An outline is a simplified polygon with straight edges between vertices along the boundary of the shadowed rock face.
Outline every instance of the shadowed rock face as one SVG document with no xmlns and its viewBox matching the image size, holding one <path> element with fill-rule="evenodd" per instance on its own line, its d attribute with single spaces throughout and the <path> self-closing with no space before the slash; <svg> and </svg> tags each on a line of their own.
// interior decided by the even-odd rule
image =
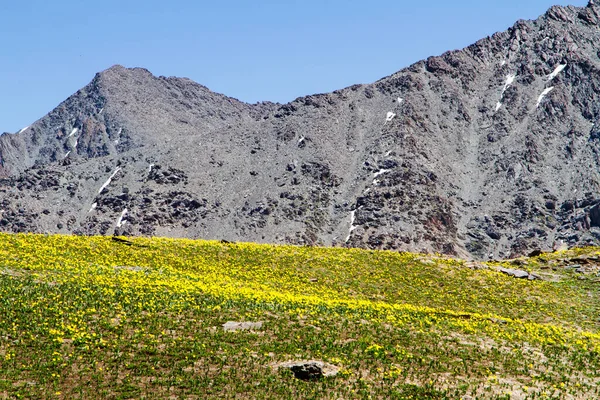
<svg viewBox="0 0 600 400">
<path fill-rule="evenodd" d="M 549 248 L 561 241 L 573 246 L 600 243 L 600 51 L 599 7 L 591 4 L 584 8 L 554 7 L 536 21 L 519 21 L 506 32 L 498 33 L 464 49 L 421 61 L 373 84 L 352 86 L 332 93 L 307 96 L 286 104 L 262 103 L 249 105 L 216 93 L 187 79 L 156 77 L 144 69 L 116 66 L 97 74 L 93 81 L 23 132 L 0 136 L 0 226 L 1 230 L 87 234 L 153 235 L 281 243 L 312 244 L 437 252 L 481 259 L 524 254 L 535 248 Z"/>
</svg>

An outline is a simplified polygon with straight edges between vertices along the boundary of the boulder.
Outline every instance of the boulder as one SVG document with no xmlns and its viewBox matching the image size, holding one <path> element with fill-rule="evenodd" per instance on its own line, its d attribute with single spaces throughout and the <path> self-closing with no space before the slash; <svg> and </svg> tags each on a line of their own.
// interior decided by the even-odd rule
<svg viewBox="0 0 600 400">
<path fill-rule="evenodd" d="M 527 256 L 531 258 L 532 257 L 536 257 L 541 255 L 544 254 L 544 251 L 540 249 L 534 249 L 534 250 L 530 252 Z"/>
<path fill-rule="evenodd" d="M 526 271 L 513 269 L 501 268 L 500 271 L 501 272 L 510 276 L 521 279 L 525 279 L 529 278 L 530 274 Z"/>
<path fill-rule="evenodd" d="M 262 328 L 263 324 L 263 322 L 262 321 L 254 322 L 240 322 L 228 321 L 224 324 L 223 325 L 223 329 L 226 331 L 252 330 L 258 329 Z"/>
<path fill-rule="evenodd" d="M 597 204 L 590 208 L 589 213 L 590 226 L 593 227 L 600 227 L 600 204 Z"/>
<path fill-rule="evenodd" d="M 321 361 L 310 360 L 306 361 L 293 361 L 282 363 L 275 366 L 278 368 L 285 368 L 290 369 L 296 378 L 298 379 L 307 381 L 318 380 L 324 377 L 328 377 L 335 376 L 339 372 L 340 368 L 334 365 Z"/>
</svg>

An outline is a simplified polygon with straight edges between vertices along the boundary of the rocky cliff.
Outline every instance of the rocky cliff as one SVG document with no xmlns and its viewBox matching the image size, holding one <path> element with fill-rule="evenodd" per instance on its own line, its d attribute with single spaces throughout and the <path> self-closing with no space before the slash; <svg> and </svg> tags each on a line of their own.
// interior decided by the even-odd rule
<svg viewBox="0 0 600 400">
<path fill-rule="evenodd" d="M 518 21 L 511 29 L 484 39 L 464 49 L 429 58 L 372 84 L 353 86 L 330 93 L 299 98 L 285 105 L 270 103 L 247 104 L 213 92 L 187 79 L 156 77 L 145 69 L 115 66 L 96 75 L 92 82 L 38 121 L 18 133 L 0 135 L 0 226 L 1 230 L 93 234 L 154 235 L 282 243 L 311 244 L 436 252 L 479 258 L 514 256 L 536 249 L 600 243 L 600 7 L 591 2 L 587 7 L 553 7 L 536 21 Z"/>
</svg>

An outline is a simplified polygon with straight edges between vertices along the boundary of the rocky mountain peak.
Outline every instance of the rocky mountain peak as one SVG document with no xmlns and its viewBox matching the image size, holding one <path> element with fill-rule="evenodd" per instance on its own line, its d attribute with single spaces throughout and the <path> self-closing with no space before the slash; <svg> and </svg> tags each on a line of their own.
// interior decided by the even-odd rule
<svg viewBox="0 0 600 400">
<path fill-rule="evenodd" d="M 546 17 L 560 22 L 571 23 L 583 23 L 591 25 L 597 25 L 600 14 L 600 10 L 593 0 L 590 0 L 586 7 L 562 6 L 554 6 L 549 9 L 545 15 Z"/>
<path fill-rule="evenodd" d="M 287 104 L 261 103 L 251 105 L 217 93 L 188 79 L 154 76 L 146 69 L 115 66 L 100 73 L 90 83 L 30 127 L 17 134 L 0 136 L 1 207 L 0 228 L 10 231 L 180 236 L 282 243 L 333 245 L 446 253 L 481 259 L 519 255 L 538 248 L 596 244 L 600 241 L 600 76 L 598 8 L 592 1 L 587 7 L 553 7 L 536 21 L 519 21 L 512 27 L 462 49 L 427 58 L 374 83 L 353 86 L 330 93 L 301 97 Z"/>
</svg>

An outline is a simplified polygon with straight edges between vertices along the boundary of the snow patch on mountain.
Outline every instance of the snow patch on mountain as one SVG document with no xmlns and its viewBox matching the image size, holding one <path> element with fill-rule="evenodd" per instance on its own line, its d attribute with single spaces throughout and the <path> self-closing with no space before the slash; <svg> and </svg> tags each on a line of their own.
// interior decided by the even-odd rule
<svg viewBox="0 0 600 400">
<path fill-rule="evenodd" d="M 382 169 L 380 170 L 373 174 L 375 175 L 373 177 L 375 178 L 392 170 L 390 169 Z"/>
<path fill-rule="evenodd" d="M 550 81 L 554 79 L 561 72 L 566 68 L 567 64 L 559 64 L 555 69 L 549 76 L 548 74 L 547 80 Z"/>
<path fill-rule="evenodd" d="M 506 78 L 500 97 L 500 100 L 497 102 L 495 110 L 496 112 L 501 108 L 504 95 L 509 86 L 514 83 L 515 80 L 517 75 L 515 74 L 508 74 Z"/>
<path fill-rule="evenodd" d="M 121 169 L 122 168 L 118 167 L 116 169 L 103 185 L 102 185 L 98 191 L 98 193 L 100 193 L 110 184 L 112 180 Z"/>
<path fill-rule="evenodd" d="M 350 240 L 352 232 L 359 226 L 354 225 L 354 224 L 356 217 L 356 209 L 350 212 L 350 225 L 348 234 L 345 240 L 346 243 Z"/>
<path fill-rule="evenodd" d="M 116 225 L 117 228 L 120 227 L 125 224 L 126 220 L 125 222 L 124 218 L 128 212 L 128 210 L 129 209 L 125 208 L 117 220 Z"/>
<path fill-rule="evenodd" d="M 550 88 L 546 88 L 540 95 L 537 100 L 536 108 L 539 107 L 539 106 L 544 98 L 545 97 L 555 88 L 553 87 L 548 87 Z"/>
</svg>

